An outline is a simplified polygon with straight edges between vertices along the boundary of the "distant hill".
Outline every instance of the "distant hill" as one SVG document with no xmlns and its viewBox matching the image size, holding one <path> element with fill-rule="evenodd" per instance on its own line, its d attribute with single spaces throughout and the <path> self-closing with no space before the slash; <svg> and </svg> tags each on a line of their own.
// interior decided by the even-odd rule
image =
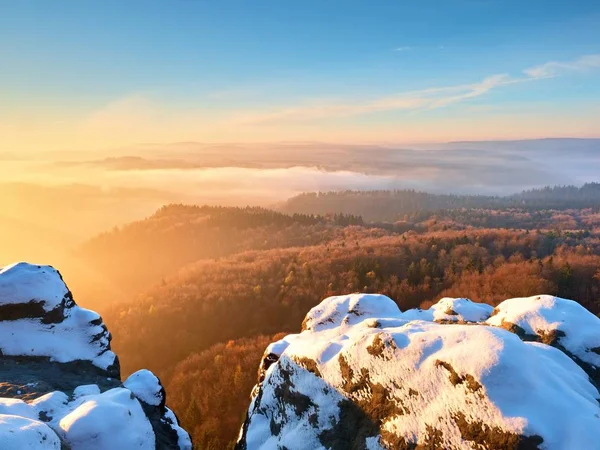
<svg viewBox="0 0 600 450">
<path fill-rule="evenodd" d="M 360 218 L 349 216 L 338 216 L 330 218 L 299 214 L 290 215 L 257 207 L 218 207 L 171 204 L 163 207 L 148 218 L 120 227 L 116 227 L 85 242 L 76 253 L 78 259 L 99 276 L 119 288 L 122 297 L 131 296 L 173 274 L 185 265 L 204 259 L 214 259 L 249 250 L 263 250 L 276 248 L 299 247 L 318 244 L 333 238 L 339 231 L 338 225 L 347 225 L 360 222 Z"/>
<path fill-rule="evenodd" d="M 460 141 L 450 142 L 444 145 L 445 148 L 454 149 L 474 149 L 491 150 L 514 151 L 527 154 L 529 153 L 544 152 L 544 154 L 559 154 L 563 156 L 572 155 L 579 155 L 596 156 L 600 148 L 600 139 L 596 138 L 542 138 L 540 139 L 506 140 L 474 141 Z"/>
<path fill-rule="evenodd" d="M 548 187 L 524 191 L 518 194 L 503 197 L 497 196 L 453 195 L 433 194 L 411 190 L 350 191 L 306 193 L 291 198 L 280 207 L 281 211 L 289 213 L 318 214 L 329 214 L 338 213 L 359 215 L 369 221 L 398 221 L 420 212 L 470 208 L 500 209 L 505 208 L 544 209 L 600 208 L 600 183 L 588 183 L 581 187 L 569 186 Z"/>
</svg>

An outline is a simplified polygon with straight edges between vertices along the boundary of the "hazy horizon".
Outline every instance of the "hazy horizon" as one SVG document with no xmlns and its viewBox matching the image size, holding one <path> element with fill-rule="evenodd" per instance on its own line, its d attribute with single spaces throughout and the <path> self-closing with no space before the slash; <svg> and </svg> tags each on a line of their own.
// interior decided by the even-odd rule
<svg viewBox="0 0 600 450">
<path fill-rule="evenodd" d="M 428 2 L 408 5 L 384 1 L 375 6 L 361 1 L 303 2 L 279 4 L 263 1 L 189 2 L 166 3 L 162 1 L 44 2 L 29 0 L 0 4 L 0 57 L 4 63 L 0 79 L 0 149 L 13 152 L 59 150 L 81 151 L 123 147 L 143 142 L 228 142 L 325 141 L 345 144 L 437 142 L 554 137 L 598 137 L 600 52 L 600 7 L 596 2 L 484 1 Z"/>
</svg>

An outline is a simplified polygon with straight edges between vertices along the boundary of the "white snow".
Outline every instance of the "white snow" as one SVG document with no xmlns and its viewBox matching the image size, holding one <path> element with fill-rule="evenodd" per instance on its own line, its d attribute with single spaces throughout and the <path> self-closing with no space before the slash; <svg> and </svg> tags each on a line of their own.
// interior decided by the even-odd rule
<svg viewBox="0 0 600 450">
<path fill-rule="evenodd" d="M 6 398 L 0 398 L 0 414 L 6 415 L 10 415 L 21 416 L 28 418 L 36 419 L 37 415 L 32 411 L 29 405 L 22 400 L 18 399 Z"/>
<path fill-rule="evenodd" d="M 577 302 L 548 295 L 542 295 L 525 298 L 517 298 L 506 300 L 496 307 L 496 314 L 487 320 L 488 325 L 500 326 L 504 323 L 512 323 L 522 328 L 527 334 L 538 335 L 558 330 L 566 335 L 559 338 L 559 343 L 568 351 L 582 360 L 596 366 L 600 366 L 600 354 L 590 350 L 595 348 L 600 353 L 600 319 L 588 311 Z"/>
<path fill-rule="evenodd" d="M 68 291 L 57 270 L 50 266 L 40 266 L 22 262 L 4 267 L 0 271 L 0 305 L 9 304 L 27 303 L 31 301 L 43 302 L 43 309 L 48 312 L 57 307 L 61 303 Z"/>
<path fill-rule="evenodd" d="M 162 418 L 178 435 L 180 450 L 191 450 L 190 436 L 179 426 L 173 412 L 164 407 L 164 395 L 159 380 L 150 372 L 145 370 L 134 373 L 121 387 L 102 392 L 97 384 L 89 384 L 76 387 L 71 395 L 56 390 L 27 402 L 18 399 L 0 398 L 0 450 L 55 449 L 68 448 L 72 450 L 154 450 L 156 438 L 151 424 L 140 401 L 155 407 Z M 106 369 L 115 363 L 116 356 L 109 348 L 110 335 L 96 313 L 79 307 L 73 302 L 58 272 L 50 266 L 37 266 L 24 263 L 19 263 L 0 270 L 0 306 L 23 304 L 22 308 L 10 309 L 26 313 L 19 317 L 0 318 L 0 359 L 4 356 L 43 356 L 58 364 L 81 360 L 88 361 L 100 368 Z M 43 305 L 43 312 L 51 314 L 49 323 L 44 323 L 46 317 L 24 317 L 39 308 L 32 301 Z M 28 383 L 28 387 L 35 387 L 35 383 Z M 25 358 L 20 364 L 28 364 Z"/>
<path fill-rule="evenodd" d="M 51 392 L 28 403 L 14 399 L 0 399 L 0 417 L 13 417 L 31 421 L 41 430 L 49 429 L 45 434 L 50 434 L 58 441 L 58 434 L 69 444 L 71 449 L 126 450 L 134 448 L 154 449 L 155 436 L 150 423 L 139 402 L 129 389 L 117 388 L 101 393 L 98 392 L 95 385 L 87 385 L 77 390 L 77 395 L 69 403 L 67 395 L 61 392 Z M 7 424 L 0 423 L 0 443 L 5 443 L 1 439 L 2 433 L 10 433 L 15 423 L 14 420 Z M 40 413 L 44 413 L 50 420 L 47 424 L 39 422 Z M 7 447 L 0 445 L 1 449 L 20 449 L 21 447 Z"/>
<path fill-rule="evenodd" d="M 115 362 L 115 354 L 111 351 L 106 351 L 108 344 L 108 334 L 104 332 L 100 325 L 92 325 L 89 320 L 89 316 L 86 310 L 74 306 L 69 317 L 57 324 L 44 324 L 35 319 L 23 319 L 11 321 L 0 321 L 0 350 L 4 355 L 17 356 L 47 356 L 52 361 L 64 363 L 79 360 L 89 360 L 95 365 L 105 370 Z M 99 340 L 92 342 L 93 336 L 101 333 L 105 333 Z"/>
<path fill-rule="evenodd" d="M 396 304 L 390 299 L 384 295 L 370 294 L 349 294 L 351 295 L 335 296 L 330 298 L 311 309 L 307 315 L 304 322 L 304 330 L 320 331 L 335 328 L 341 325 L 354 325 L 366 319 L 372 318 L 397 317 L 400 312 Z"/>
<path fill-rule="evenodd" d="M 79 395 L 69 402 L 66 394 L 59 392 L 49 393 L 29 403 L 12 399 L 0 399 L 0 417 L 13 417 L 31 421 L 48 435 L 52 435 L 58 441 L 58 434 L 69 444 L 71 449 L 126 450 L 134 448 L 147 449 L 154 449 L 155 437 L 150 423 L 139 402 L 129 389 L 117 388 L 101 393 L 90 393 L 97 390 L 88 385 L 79 390 Z M 0 421 L 0 449 L 20 449 L 21 447 L 4 447 L 1 437 L 5 433 L 11 433 L 15 420 L 6 425 Z M 43 411 L 50 421 L 46 424 L 37 421 Z"/>
<path fill-rule="evenodd" d="M 74 398 L 78 398 L 82 396 L 91 395 L 96 395 L 101 393 L 101 391 L 98 385 L 94 384 L 91 384 L 87 385 L 82 385 L 75 388 L 73 392 L 73 396 Z"/>
<path fill-rule="evenodd" d="M 164 402 L 163 388 L 158 378 L 153 373 L 146 369 L 142 369 L 129 376 L 123 385 L 132 392 L 140 400 L 150 405 L 157 406 Z"/>
<path fill-rule="evenodd" d="M 401 317 L 406 320 L 416 320 L 456 322 L 480 322 L 489 318 L 493 310 L 492 306 L 481 303 L 477 303 L 465 298 L 451 298 L 445 297 L 426 310 L 416 309 L 409 310 L 401 314 Z"/>
<path fill-rule="evenodd" d="M 189 435 L 183 428 L 178 425 L 177 419 L 174 413 L 169 408 L 165 408 L 166 411 L 164 415 L 167 421 L 170 421 L 171 428 L 175 430 L 178 436 L 178 444 L 180 450 L 192 450 L 192 443 L 191 439 Z"/>
<path fill-rule="evenodd" d="M 64 319 L 56 323 L 43 323 L 42 318 L 22 318 L 14 320 L 0 320 L 0 354 L 11 356 L 40 356 L 49 357 L 51 361 L 64 363 L 79 360 L 88 360 L 98 367 L 106 369 L 115 363 L 115 354 L 108 349 L 110 335 L 102 325 L 98 313 L 72 305 L 64 309 Z M 18 263 L 0 270 L 0 305 L 23 303 L 27 305 L 31 300 L 42 302 L 46 313 L 60 305 L 68 290 L 57 271 L 49 266 L 38 266 L 25 263 Z"/>
<path fill-rule="evenodd" d="M 33 400 L 29 404 L 33 409 L 37 417 L 43 413 L 52 419 L 56 418 L 57 420 L 69 410 L 69 397 L 64 393 L 59 391 L 55 391 L 46 394 Z"/>
<path fill-rule="evenodd" d="M 72 401 L 65 393 L 56 391 L 42 396 L 28 403 L 17 399 L 0 398 L 0 450 L 10 450 L 52 448 L 53 442 L 57 442 L 60 450 L 59 436 L 74 450 L 127 450 L 135 448 L 146 450 L 153 450 L 155 446 L 155 436 L 151 425 L 136 395 L 126 387 L 116 388 L 100 393 L 98 385 L 83 385 L 75 389 Z M 179 426 L 176 418 L 172 411 L 165 407 L 164 421 L 177 433 L 179 450 L 192 450 L 192 444 L 188 433 Z M 6 446 L 3 436 L 10 435 L 23 435 L 14 441 L 14 446 Z M 46 446 L 31 446 L 41 439 L 45 440 Z M 43 414 L 50 421 L 46 423 L 38 421 Z"/>
<path fill-rule="evenodd" d="M 3 450 L 61 450 L 61 445 L 58 436 L 45 424 L 37 420 L 12 415 L 0 414 L 0 448 Z"/>
<path fill-rule="evenodd" d="M 86 396 L 79 400 L 80 404 L 58 422 L 59 430 L 73 450 L 127 450 L 135 448 L 153 449 L 155 445 L 155 436 L 149 421 L 143 411 L 139 402 L 132 396 L 131 391 L 123 388 L 115 388 L 98 395 Z"/>
<path fill-rule="evenodd" d="M 289 345 L 289 342 L 284 338 L 279 341 L 270 344 L 267 348 L 265 352 L 265 354 L 274 354 L 278 356 L 280 356 L 285 350 Z"/>
<path fill-rule="evenodd" d="M 422 442 L 426 434 L 426 424 L 442 432 L 444 448 L 473 448 L 463 438 L 453 416 L 461 411 L 470 423 L 479 421 L 507 432 L 527 436 L 538 435 L 543 438 L 543 448 L 561 450 L 598 448 L 600 437 L 600 394 L 581 367 L 561 350 L 541 343 L 523 341 L 515 334 L 493 325 L 500 325 L 502 318 L 530 330 L 558 328 L 566 332 L 561 344 L 574 353 L 588 356 L 589 360 L 598 355 L 585 349 L 593 348 L 600 337 L 600 320 L 574 302 L 553 298 L 509 299 L 497 307 L 498 313 L 487 321 L 494 308 L 464 299 L 443 299 L 427 311 L 400 312 L 393 301 L 382 296 L 356 294 L 329 298 L 309 312 L 302 333 L 288 336 L 269 347 L 266 351 L 280 355 L 278 362 L 270 366 L 249 410 L 249 425 L 245 438 L 248 450 L 266 450 L 283 446 L 291 450 L 325 448 L 319 439 L 319 434 L 334 427 L 340 416 L 338 405 L 341 398 L 364 401 L 372 398 L 372 386 L 379 384 L 405 413 L 386 416 L 381 428 L 410 442 Z M 275 394 L 282 386 L 310 398 L 311 404 L 299 411 Z M 355 392 L 346 387 L 348 382 L 360 385 L 359 377 L 366 373 L 369 387 Z M 315 375 L 303 365 L 307 358 L 312 360 L 320 375 Z M 342 356 L 354 374 L 351 381 L 340 363 Z M 365 445 L 369 448 L 381 448 L 372 437 Z M 280 426 L 279 433 L 273 433 L 272 423 Z"/>
</svg>

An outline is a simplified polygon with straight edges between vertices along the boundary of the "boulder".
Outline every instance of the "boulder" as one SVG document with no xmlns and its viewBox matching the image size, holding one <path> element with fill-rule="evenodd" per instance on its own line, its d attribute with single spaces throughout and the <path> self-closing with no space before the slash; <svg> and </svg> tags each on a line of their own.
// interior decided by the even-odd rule
<svg viewBox="0 0 600 450">
<path fill-rule="evenodd" d="M 328 298 L 308 313 L 301 333 L 288 336 L 268 346 L 259 370 L 259 379 L 237 445 L 238 450 L 299 449 L 477 449 L 496 450 L 555 449 L 559 450 L 597 448 L 600 441 L 600 395 L 595 375 L 599 365 L 600 320 L 575 302 L 550 296 L 506 300 L 496 308 L 462 299 L 443 299 L 428 310 L 400 311 L 391 299 L 380 295 L 355 294 Z"/>
<path fill-rule="evenodd" d="M 135 373 L 121 383 L 118 358 L 110 347 L 111 336 L 99 315 L 78 306 L 58 271 L 50 266 L 19 263 L 0 269 L 0 441 L 2 450 L 38 449 L 103 450 L 155 449 L 162 450 L 172 449 L 191 450 L 192 446 L 189 436 L 178 424 L 177 418 L 166 406 L 166 394 L 158 378 L 146 369 Z"/>
</svg>

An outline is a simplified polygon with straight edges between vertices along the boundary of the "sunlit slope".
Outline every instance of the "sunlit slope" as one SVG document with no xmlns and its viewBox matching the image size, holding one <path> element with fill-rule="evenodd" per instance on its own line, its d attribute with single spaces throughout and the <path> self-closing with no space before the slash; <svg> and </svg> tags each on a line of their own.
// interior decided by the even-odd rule
<svg viewBox="0 0 600 450">
<path fill-rule="evenodd" d="M 84 243 L 77 252 L 77 257 L 98 276 L 111 281 L 130 296 L 147 289 L 190 263 L 207 258 L 217 258 L 248 250 L 313 245 L 331 238 L 338 230 L 334 223 L 330 223 L 323 218 L 298 215 L 291 216 L 260 208 L 246 208 L 204 207 L 180 205 L 169 205 L 162 208 L 149 217 L 103 233 Z"/>
<path fill-rule="evenodd" d="M 381 292 L 398 301 L 401 309 L 414 308 L 441 295 L 452 296 L 463 295 L 479 301 L 494 303 L 508 297 L 546 292 L 575 299 L 591 310 L 597 312 L 596 295 L 600 290 L 600 277 L 595 277 L 600 260 L 598 242 L 595 237 L 564 237 L 556 240 L 556 246 L 548 247 L 545 235 L 533 232 L 500 230 L 449 231 L 432 233 L 386 236 L 379 230 L 349 226 L 341 236 L 320 245 L 246 252 L 217 260 L 207 259 L 187 266 L 175 275 L 166 277 L 133 301 L 115 306 L 103 314 L 116 336 L 115 345 L 119 352 L 128 354 L 126 372 L 145 365 L 164 377 L 177 361 L 212 344 L 239 337 L 295 330 L 305 311 L 325 296 L 347 292 Z"/>
</svg>

